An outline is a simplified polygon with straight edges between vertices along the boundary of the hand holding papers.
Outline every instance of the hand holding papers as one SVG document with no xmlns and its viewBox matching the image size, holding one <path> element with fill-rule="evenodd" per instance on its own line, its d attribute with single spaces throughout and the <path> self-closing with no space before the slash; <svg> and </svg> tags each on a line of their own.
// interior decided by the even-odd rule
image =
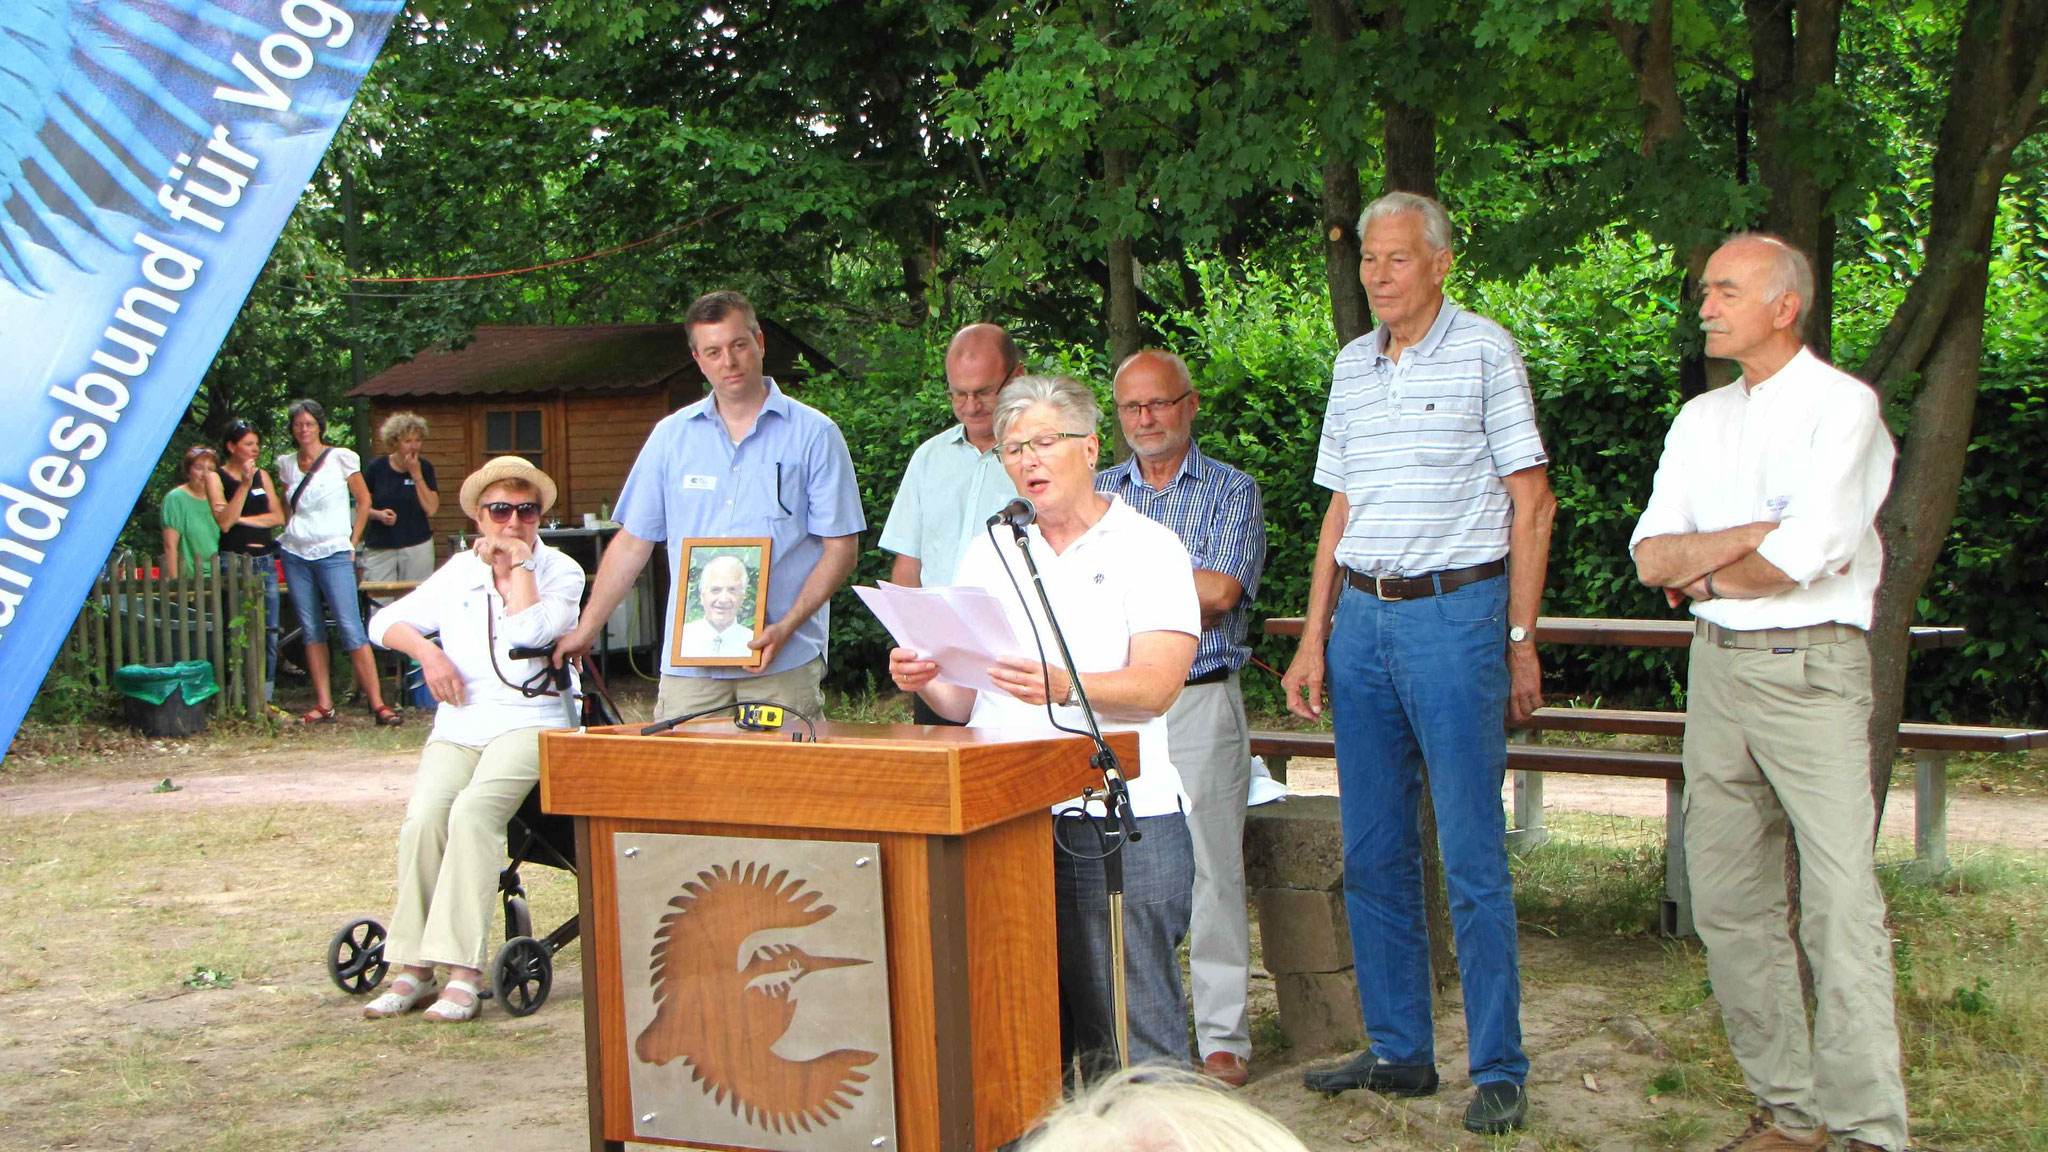
<svg viewBox="0 0 2048 1152">
<path fill-rule="evenodd" d="M 998 599 L 982 589 L 971 587 L 912 588 L 879 581 L 876 587 L 856 586 L 853 590 L 890 633 L 898 646 L 914 650 L 939 664 L 936 680 L 982 691 L 1001 692 L 988 675 L 989 668 L 999 657 L 1028 655 L 1016 639 Z"/>
</svg>

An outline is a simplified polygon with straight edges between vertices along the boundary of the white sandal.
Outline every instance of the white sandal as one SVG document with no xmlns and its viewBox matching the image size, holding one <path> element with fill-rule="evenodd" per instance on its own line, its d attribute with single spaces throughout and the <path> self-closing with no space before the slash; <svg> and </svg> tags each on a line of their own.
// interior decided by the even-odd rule
<svg viewBox="0 0 2048 1152">
<path fill-rule="evenodd" d="M 394 1017 L 414 1010 L 433 999 L 439 992 L 432 977 L 422 978 L 402 973 L 393 983 L 392 989 L 383 993 L 363 1007 L 364 1018 L 379 1019 Z M 410 981 L 412 986 L 409 992 L 399 992 L 396 987 L 400 981 Z"/>
<path fill-rule="evenodd" d="M 443 1023 L 460 1023 L 474 1019 L 480 1011 L 481 999 L 478 988 L 465 980 L 453 979 L 448 982 L 443 990 L 443 998 L 437 1000 L 425 1012 L 425 1017 L 430 1020 Z M 457 990 L 468 993 L 472 1000 L 468 1005 L 459 1004 L 446 998 L 444 993 Z"/>
</svg>

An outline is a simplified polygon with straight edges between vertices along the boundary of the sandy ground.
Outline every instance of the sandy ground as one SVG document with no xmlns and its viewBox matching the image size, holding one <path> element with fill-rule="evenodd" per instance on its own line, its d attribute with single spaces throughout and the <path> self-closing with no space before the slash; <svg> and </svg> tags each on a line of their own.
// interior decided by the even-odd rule
<svg viewBox="0 0 2048 1152">
<path fill-rule="evenodd" d="M 1741 1126 L 1741 1116 L 1684 1100 L 1656 1099 L 1648 1085 L 1671 1061 L 1657 1036 L 1681 1018 L 1630 1016 L 1626 1005 L 1668 970 L 1667 941 L 1559 941 L 1532 934 L 1524 938 L 1524 1030 L 1533 1066 L 1530 1088 L 1541 1146 L 1610 1150 L 1654 1147 L 1639 1135 L 1648 1116 L 1692 1113 L 1723 1139 Z M 321 805 L 386 815 L 394 828 L 408 794 L 417 754 L 410 748 L 378 753 L 331 745 L 284 747 L 223 763 L 170 743 L 77 769 L 42 770 L 0 788 L 0 819 L 73 813 L 199 810 L 238 805 Z M 580 963 L 561 967 L 548 1008 L 523 1020 L 488 1011 L 485 1027 L 532 1031 L 530 1054 L 494 1061 L 456 1107 L 380 1120 L 358 1108 L 333 1147 L 403 1148 L 426 1152 L 532 1152 L 586 1147 Z M 310 957 L 304 969 L 277 983 L 143 1001 L 105 1002 L 53 983 L 8 998 L 5 1014 L 17 1043 L 0 1052 L 0 1068 L 46 1065 L 82 1036 L 145 1027 L 165 1028 L 196 1037 L 286 1002 L 303 1011 L 346 1013 L 352 1008 Z M 1315 1150 L 1378 1149 L 1389 1152 L 1486 1147 L 1456 1129 L 1471 1088 L 1462 1075 L 1463 1027 L 1453 1004 L 1439 1018 L 1439 1056 L 1445 1090 L 1433 1099 L 1397 1103 L 1356 1092 L 1326 1101 L 1300 1088 L 1300 1056 L 1276 1058 L 1259 1066 L 1245 1097 L 1276 1115 Z M 1951 838 L 2048 850 L 2048 800 L 1959 794 L 1951 803 Z M 1662 817 L 1662 783 L 1559 776 L 1548 780 L 1549 809 Z M 1304 793 L 1334 791 L 1333 764 L 1305 759 L 1294 763 L 1290 787 Z M 360 1070 L 384 1083 L 378 1094 L 389 1102 L 425 1093 L 435 1085 L 382 1068 Z M 232 1077 L 237 1057 L 231 1045 L 209 1047 L 201 1040 L 183 1058 Z M 177 1138 L 129 1131 L 110 1143 L 72 1146 L 172 1150 Z M 1910 838 L 1912 795 L 1894 794 L 1885 827 Z M 1255 979 L 1254 1004 L 1272 1005 L 1271 981 Z M 1538 1149 L 1534 1137 L 1489 1146 Z M 166 775 L 177 790 L 153 791 Z"/>
<path fill-rule="evenodd" d="M 75 773 L 44 773 L 22 783 L 0 786 L 0 818 L 90 810 L 143 811 L 190 805 L 306 803 L 404 805 L 418 759 L 416 752 L 366 753 L 356 750 L 294 749 L 257 753 L 220 765 L 172 749 L 146 760 L 98 764 L 84 780 Z M 2029 851 L 2048 851 L 2048 799 L 1956 791 L 1948 802 L 1948 829 L 1951 842 L 1993 844 Z M 1556 774 L 1544 779 L 1545 810 L 1662 819 L 1665 813 L 1665 784 L 1660 781 Z M 1290 765 L 1289 791 L 1306 795 L 1336 793 L 1334 761 L 1301 758 Z M 1894 788 L 1887 803 L 1882 835 L 1912 841 L 1917 803 L 1912 788 Z M 159 793 L 160 772 L 172 778 L 179 791 Z M 1511 799 L 1512 782 L 1504 792 L 1504 803 Z"/>
</svg>

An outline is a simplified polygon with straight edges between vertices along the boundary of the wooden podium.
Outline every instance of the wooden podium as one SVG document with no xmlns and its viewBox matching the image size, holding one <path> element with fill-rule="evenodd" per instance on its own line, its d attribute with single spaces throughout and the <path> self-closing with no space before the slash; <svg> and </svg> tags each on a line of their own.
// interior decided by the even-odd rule
<svg viewBox="0 0 2048 1152">
<path fill-rule="evenodd" d="M 902 1148 L 908 1152 L 983 1152 L 1017 1138 L 1061 1093 L 1051 805 L 1098 784 L 1086 739 L 1030 731 L 825 723 L 815 743 L 793 741 L 791 731 L 746 734 L 721 721 L 643 738 L 635 726 L 543 734 L 541 746 L 543 808 L 575 818 L 583 960 L 590 1137 L 592 1152 L 623 1149 L 625 1142 L 726 1149 Z M 809 1026 L 845 1047 L 818 1055 L 788 1050 L 807 1015 L 839 1012 L 848 1022 Z M 1138 770 L 1135 734 L 1108 737 L 1130 776 Z M 883 1043 L 860 1043 L 862 1002 Z M 739 906 L 772 909 L 780 918 L 746 920 Z M 859 884 L 880 885 L 864 906 Z M 852 884 L 824 876 L 842 866 Z"/>
</svg>

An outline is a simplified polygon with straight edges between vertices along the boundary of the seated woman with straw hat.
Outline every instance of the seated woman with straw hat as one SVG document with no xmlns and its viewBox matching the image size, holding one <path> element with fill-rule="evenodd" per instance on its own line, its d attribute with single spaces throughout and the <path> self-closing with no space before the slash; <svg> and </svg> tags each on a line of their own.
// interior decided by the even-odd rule
<svg viewBox="0 0 2048 1152">
<path fill-rule="evenodd" d="M 494 893 L 506 855 L 505 826 L 538 778 L 539 732 L 563 726 L 563 707 L 553 691 L 538 695 L 545 659 L 511 659 L 511 648 L 548 646 L 576 625 L 585 576 L 577 562 L 538 540 L 538 522 L 556 500 L 556 484 L 520 456 L 493 459 L 461 485 L 460 506 L 478 527 L 475 546 L 451 558 L 414 590 L 375 613 L 368 627 L 371 641 L 417 660 L 439 705 L 399 836 L 397 900 L 384 955 L 403 969 L 388 990 L 365 1007 L 364 1016 L 379 1018 L 403 1014 L 431 1002 L 429 1020 L 461 1022 L 476 1017 Z M 447 966 L 450 978 L 436 995 L 435 966 Z"/>
</svg>

